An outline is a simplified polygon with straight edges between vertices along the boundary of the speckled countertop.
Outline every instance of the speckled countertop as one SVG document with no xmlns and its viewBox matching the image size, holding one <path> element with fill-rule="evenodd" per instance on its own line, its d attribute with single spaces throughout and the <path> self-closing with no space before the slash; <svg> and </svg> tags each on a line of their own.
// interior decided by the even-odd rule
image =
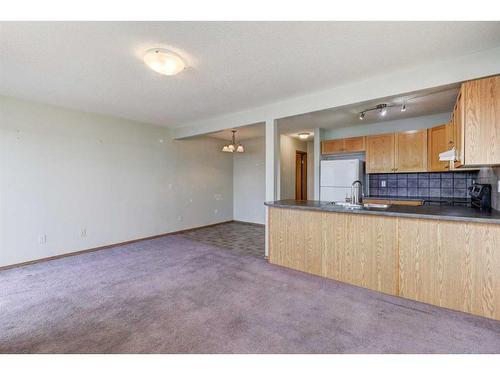
<svg viewBox="0 0 500 375">
<path fill-rule="evenodd" d="M 428 219 L 487 223 L 500 224 L 500 211 L 493 210 L 489 211 L 484 211 L 468 207 L 450 206 L 434 206 L 430 205 L 416 206 L 410 206 L 392 205 L 387 208 L 375 208 L 347 209 L 340 206 L 333 205 L 329 202 L 321 201 L 315 201 L 281 200 L 279 201 L 265 202 L 266 206 L 273 207 L 320 211 L 348 213 L 353 214 L 377 215 Z"/>
</svg>

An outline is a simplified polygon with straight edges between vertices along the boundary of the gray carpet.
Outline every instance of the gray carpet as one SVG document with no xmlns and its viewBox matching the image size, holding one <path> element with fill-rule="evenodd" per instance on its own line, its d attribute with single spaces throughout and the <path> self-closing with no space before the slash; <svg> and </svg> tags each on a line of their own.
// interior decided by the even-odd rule
<svg viewBox="0 0 500 375">
<path fill-rule="evenodd" d="M 5 353 L 500 353 L 500 322 L 438 308 L 393 297 L 267 264 L 264 259 L 236 254 L 177 235 L 0 272 L 0 352 Z"/>
</svg>

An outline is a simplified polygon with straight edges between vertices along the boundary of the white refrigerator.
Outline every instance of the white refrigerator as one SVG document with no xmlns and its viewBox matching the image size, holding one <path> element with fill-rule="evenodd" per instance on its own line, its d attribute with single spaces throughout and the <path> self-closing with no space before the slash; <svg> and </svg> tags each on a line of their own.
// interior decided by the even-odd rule
<svg viewBox="0 0 500 375">
<path fill-rule="evenodd" d="M 364 161 L 357 159 L 350 159 L 346 160 L 322 160 L 320 163 L 320 201 L 345 201 L 346 197 L 351 197 L 351 186 L 354 181 L 359 180 L 364 184 Z"/>
</svg>

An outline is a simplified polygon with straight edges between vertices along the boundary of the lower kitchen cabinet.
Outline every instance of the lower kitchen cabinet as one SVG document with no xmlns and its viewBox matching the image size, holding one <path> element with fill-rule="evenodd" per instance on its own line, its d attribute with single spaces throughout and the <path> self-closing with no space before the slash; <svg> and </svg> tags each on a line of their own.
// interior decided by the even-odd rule
<svg viewBox="0 0 500 375">
<path fill-rule="evenodd" d="M 270 246 L 269 257 L 270 263 L 279 265 L 391 294 L 396 294 L 398 281 L 397 270 L 398 263 L 397 256 L 397 239 L 396 235 L 397 219 L 390 217 L 383 218 L 365 215 L 348 215 L 341 213 L 326 213 L 310 211 L 271 208 L 269 212 L 270 232 L 269 241 Z"/>
<path fill-rule="evenodd" d="M 269 212 L 269 262 L 275 264 L 362 287 L 435 305 L 500 320 L 500 236 L 500 225 L 457 221 L 449 221 L 357 214 L 311 211 L 270 207 Z"/>
<path fill-rule="evenodd" d="M 486 224 L 399 218 L 398 232 L 399 254 L 399 296 L 439 306 L 496 319 L 500 319 L 500 249 L 500 226 Z"/>
</svg>

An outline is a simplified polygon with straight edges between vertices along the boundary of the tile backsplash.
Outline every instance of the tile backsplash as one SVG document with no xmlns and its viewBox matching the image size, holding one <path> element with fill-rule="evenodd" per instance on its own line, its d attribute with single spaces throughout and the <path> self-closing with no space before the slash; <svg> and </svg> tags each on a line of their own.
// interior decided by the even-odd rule
<svg viewBox="0 0 500 375">
<path fill-rule="evenodd" d="M 373 174 L 368 174 L 369 196 L 375 196 L 414 197 L 452 198 L 469 198 L 468 193 L 468 187 L 472 185 L 478 179 L 478 171 L 470 172 L 442 172 L 420 173 Z"/>
</svg>

